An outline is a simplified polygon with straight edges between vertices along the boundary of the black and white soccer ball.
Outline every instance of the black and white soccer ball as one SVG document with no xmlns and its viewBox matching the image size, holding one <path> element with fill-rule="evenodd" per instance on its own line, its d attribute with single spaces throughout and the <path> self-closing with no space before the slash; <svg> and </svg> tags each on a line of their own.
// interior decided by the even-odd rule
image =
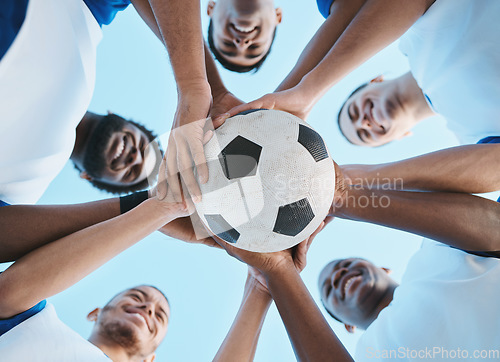
<svg viewBox="0 0 500 362">
<path fill-rule="evenodd" d="M 246 250 L 261 252 L 274 252 L 294 246 L 311 235 L 326 217 L 333 201 L 335 180 L 334 165 L 322 137 L 307 124 L 297 117 L 285 112 L 273 110 L 251 110 L 230 118 L 216 130 L 214 136 L 205 146 L 205 151 L 209 172 L 208 182 L 200 185 L 202 193 L 202 201 L 196 205 L 197 212 L 202 221 L 211 232 L 227 242 Z"/>
</svg>

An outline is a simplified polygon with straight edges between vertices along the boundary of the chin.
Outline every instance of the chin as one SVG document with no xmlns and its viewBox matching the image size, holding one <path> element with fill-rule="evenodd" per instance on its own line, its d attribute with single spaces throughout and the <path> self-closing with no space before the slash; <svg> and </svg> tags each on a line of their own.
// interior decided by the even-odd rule
<svg viewBox="0 0 500 362">
<path fill-rule="evenodd" d="M 108 339 L 112 340 L 119 345 L 128 350 L 133 349 L 137 349 L 140 343 L 137 329 L 132 325 L 128 323 L 123 323 L 123 321 L 111 321 L 107 323 L 103 323 L 101 331 Z"/>
</svg>

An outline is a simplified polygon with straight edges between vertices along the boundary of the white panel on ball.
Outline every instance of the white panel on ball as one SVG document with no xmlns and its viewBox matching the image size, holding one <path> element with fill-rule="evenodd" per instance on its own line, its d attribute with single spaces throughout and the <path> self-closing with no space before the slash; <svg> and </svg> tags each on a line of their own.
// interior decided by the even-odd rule
<svg viewBox="0 0 500 362">
<path fill-rule="evenodd" d="M 207 183 L 200 186 L 203 195 L 201 203 L 196 204 L 197 212 L 208 229 L 224 240 L 242 249 L 261 252 L 279 251 L 293 246 L 311 235 L 327 215 L 334 196 L 335 175 L 333 163 L 322 139 L 310 126 L 300 119 L 288 113 L 274 110 L 253 110 L 229 119 L 215 131 L 214 136 L 205 146 L 205 150 L 209 169 L 209 179 Z"/>
</svg>

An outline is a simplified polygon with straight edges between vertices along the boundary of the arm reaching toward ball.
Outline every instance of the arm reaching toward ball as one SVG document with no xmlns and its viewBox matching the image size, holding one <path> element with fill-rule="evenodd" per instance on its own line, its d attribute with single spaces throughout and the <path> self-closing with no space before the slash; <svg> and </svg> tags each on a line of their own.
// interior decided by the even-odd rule
<svg viewBox="0 0 500 362">
<path fill-rule="evenodd" d="M 184 203 L 174 203 L 169 196 L 168 200 L 162 201 L 156 198 L 147 200 L 132 210 L 124 214 L 88 227 L 46 244 L 30 252 L 14 262 L 7 270 L 0 275 L 0 318 L 9 318 L 30 308 L 42 300 L 66 289 L 77 282 L 126 249 L 167 223 L 178 217 L 186 215 L 187 209 Z"/>
<path fill-rule="evenodd" d="M 324 361 L 331 360 L 334 356 L 337 361 L 352 361 L 352 358 L 333 332 L 312 298 L 299 275 L 301 268 L 305 267 L 305 256 L 312 240 L 325 224 L 322 224 L 311 237 L 292 249 L 274 253 L 257 253 L 245 251 L 221 241 L 221 246 L 225 248 L 228 253 L 258 270 L 264 278 L 269 291 L 275 302 L 286 328 L 298 361 Z"/>
</svg>

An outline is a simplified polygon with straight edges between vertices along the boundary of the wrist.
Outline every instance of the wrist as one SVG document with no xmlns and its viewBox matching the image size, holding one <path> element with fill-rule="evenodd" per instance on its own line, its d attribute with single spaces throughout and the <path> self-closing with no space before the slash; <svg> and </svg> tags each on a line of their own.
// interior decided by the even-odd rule
<svg viewBox="0 0 500 362">
<path fill-rule="evenodd" d="M 260 269 L 261 272 L 266 280 L 266 284 L 269 285 L 269 281 L 273 279 L 278 279 L 287 274 L 292 273 L 298 273 L 291 257 L 283 259 L 281 262 L 276 263 L 269 267 L 264 269 Z"/>
<path fill-rule="evenodd" d="M 197 77 L 176 78 L 177 88 L 179 96 L 190 94 L 206 94 L 210 97 L 211 91 L 211 87 L 206 77 L 207 76 L 199 76 Z"/>
<path fill-rule="evenodd" d="M 160 201 L 156 198 L 151 198 L 142 202 L 138 207 L 142 209 L 141 212 L 148 212 L 151 216 L 151 217 L 156 219 L 160 222 L 162 226 L 169 223 L 173 220 L 179 217 L 179 204 L 164 201 Z"/>
<path fill-rule="evenodd" d="M 315 77 L 309 73 L 303 77 L 299 83 L 293 88 L 300 92 L 301 96 L 305 98 L 308 105 L 312 108 L 321 97 L 325 94 L 328 89 L 324 89 L 318 86 L 321 84 L 320 80 L 315 79 Z"/>
<path fill-rule="evenodd" d="M 246 281 L 244 291 L 244 295 L 249 296 L 247 295 L 254 294 L 267 298 L 271 299 L 271 296 L 268 290 L 266 285 L 262 285 L 266 283 L 266 282 L 264 278 L 261 279 L 263 280 L 257 280 L 253 275 L 249 274 Z"/>
</svg>

